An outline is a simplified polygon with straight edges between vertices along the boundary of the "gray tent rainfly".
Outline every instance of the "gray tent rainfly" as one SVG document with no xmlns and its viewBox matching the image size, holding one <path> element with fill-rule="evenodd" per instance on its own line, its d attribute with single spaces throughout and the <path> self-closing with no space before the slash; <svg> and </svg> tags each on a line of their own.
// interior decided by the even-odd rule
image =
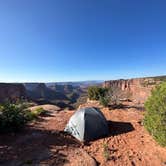
<svg viewBox="0 0 166 166">
<path fill-rule="evenodd" d="M 106 119 L 100 110 L 96 108 L 90 107 L 86 108 L 82 108 L 76 111 L 72 117 L 70 119 L 64 131 L 67 132 L 76 138 L 81 141 L 89 141 L 105 136 L 109 134 L 109 131 L 107 121 Z"/>
</svg>

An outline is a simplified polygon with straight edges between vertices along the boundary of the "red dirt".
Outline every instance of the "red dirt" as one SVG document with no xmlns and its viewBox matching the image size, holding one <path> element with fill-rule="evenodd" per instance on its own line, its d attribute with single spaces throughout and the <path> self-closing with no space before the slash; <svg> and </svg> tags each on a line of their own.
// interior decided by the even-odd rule
<svg viewBox="0 0 166 166">
<path fill-rule="evenodd" d="M 111 111 L 105 109 L 103 112 L 104 112 L 107 118 L 107 120 L 111 120 L 110 127 L 110 132 L 112 136 L 92 142 L 90 146 L 85 148 L 90 155 L 96 158 L 96 160 L 100 162 L 101 165 L 115 165 L 122 166 L 126 165 L 137 166 L 161 166 L 165 164 L 166 166 L 166 149 L 159 146 L 152 138 L 147 132 L 141 124 L 141 123 L 143 116 L 143 112 L 140 112 L 133 108 L 125 110 L 120 109 Z M 109 157 L 107 161 L 105 160 L 107 159 L 103 157 L 104 155 L 103 149 L 103 144 L 107 144 L 108 148 Z"/>
<path fill-rule="evenodd" d="M 109 122 L 110 130 L 110 135 L 109 137 L 90 142 L 88 145 L 82 145 L 74 138 L 62 132 L 70 117 L 75 111 L 68 111 L 52 112 L 47 116 L 40 118 L 37 122 L 29 124 L 22 132 L 15 134 L 5 134 L 0 136 L 0 165 L 57 165 L 88 166 L 95 165 L 93 158 L 102 166 L 110 165 L 125 166 L 162 166 L 166 165 L 166 148 L 163 148 L 158 145 L 147 132 L 141 124 L 143 117 L 143 111 L 140 111 L 136 108 L 126 108 L 122 109 L 118 109 L 114 110 L 102 109 L 102 110 L 106 117 Z M 104 143 L 107 148 L 104 152 Z M 103 156 L 107 154 L 107 158 Z"/>
</svg>

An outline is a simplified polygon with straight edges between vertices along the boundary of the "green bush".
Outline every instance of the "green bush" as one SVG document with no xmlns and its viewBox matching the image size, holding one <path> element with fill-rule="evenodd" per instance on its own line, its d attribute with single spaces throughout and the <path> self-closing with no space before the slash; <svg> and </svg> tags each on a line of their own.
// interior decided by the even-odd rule
<svg viewBox="0 0 166 166">
<path fill-rule="evenodd" d="M 36 114 L 36 116 L 44 115 L 46 113 L 46 109 L 45 111 L 42 107 L 40 107 L 33 111 L 34 114 Z"/>
<path fill-rule="evenodd" d="M 12 104 L 8 103 L 6 103 L 0 106 L 0 131 L 2 132 L 15 131 L 21 128 L 25 125 L 26 122 L 25 113 L 23 110 L 21 105 Z"/>
<path fill-rule="evenodd" d="M 47 112 L 42 108 L 38 108 L 35 110 L 31 111 L 27 110 L 25 114 L 25 118 L 26 116 L 27 121 L 31 121 L 36 119 L 40 116 L 45 114 Z"/>
<path fill-rule="evenodd" d="M 145 127 L 155 139 L 160 145 L 165 146 L 166 146 L 166 82 L 157 86 L 152 92 L 152 94 L 148 99 L 145 104 L 146 113 L 145 114 L 144 123 Z"/>
<path fill-rule="evenodd" d="M 88 98 L 91 100 L 100 100 L 101 97 L 105 97 L 108 91 L 108 89 L 96 86 L 91 86 L 93 87 L 89 87 L 88 90 Z"/>
<path fill-rule="evenodd" d="M 32 111 L 28 110 L 27 108 L 27 104 L 22 103 L 14 104 L 8 102 L 1 105 L 0 106 L 0 132 L 13 132 L 17 131 L 22 128 L 24 127 L 27 122 L 32 120 L 37 119 L 38 116 L 45 114 L 46 111 L 42 108 L 37 108 L 36 110 Z"/>
<path fill-rule="evenodd" d="M 109 150 L 108 143 L 103 143 L 103 156 L 106 162 L 107 161 L 110 159 L 110 154 Z"/>
<path fill-rule="evenodd" d="M 107 97 L 100 97 L 100 104 L 105 107 L 108 107 L 110 99 Z"/>
<path fill-rule="evenodd" d="M 27 110 L 27 111 L 24 115 L 26 120 L 29 121 L 31 121 L 37 119 L 37 117 L 36 113 L 35 113 L 31 111 Z"/>
</svg>

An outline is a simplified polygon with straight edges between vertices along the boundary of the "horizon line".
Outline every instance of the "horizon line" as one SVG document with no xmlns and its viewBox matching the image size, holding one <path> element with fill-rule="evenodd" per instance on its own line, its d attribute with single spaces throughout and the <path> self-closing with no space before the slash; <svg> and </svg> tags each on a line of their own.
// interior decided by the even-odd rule
<svg viewBox="0 0 166 166">
<path fill-rule="evenodd" d="M 45 81 L 47 82 L 43 81 L 20 81 L 16 82 L 12 81 L 0 81 L 0 83 L 23 83 L 21 84 L 28 83 L 46 83 L 44 84 L 53 83 L 72 83 L 87 82 L 102 82 L 106 81 L 121 80 L 126 80 L 135 79 L 144 78 L 159 77 L 163 77 L 165 76 L 166 78 L 166 74 L 164 75 L 152 75 L 148 76 L 136 77 L 131 77 L 112 79 L 106 79 L 102 80 L 98 79 L 88 80 L 82 80 L 78 81 L 80 80 L 74 81 Z"/>
</svg>

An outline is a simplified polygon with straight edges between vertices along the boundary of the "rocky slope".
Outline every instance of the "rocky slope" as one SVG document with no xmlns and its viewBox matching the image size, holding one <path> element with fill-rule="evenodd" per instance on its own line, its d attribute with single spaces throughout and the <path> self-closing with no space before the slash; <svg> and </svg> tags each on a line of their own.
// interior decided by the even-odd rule
<svg viewBox="0 0 166 166">
<path fill-rule="evenodd" d="M 154 77 L 144 78 L 128 79 L 124 80 L 124 79 L 117 80 L 105 81 L 103 85 L 104 87 L 111 88 L 113 92 L 114 95 L 118 97 L 117 98 L 125 99 L 129 99 L 133 101 L 134 103 L 143 104 L 148 97 L 151 93 L 151 90 L 158 84 L 166 79 L 166 77 L 164 76 L 160 77 Z"/>
</svg>

